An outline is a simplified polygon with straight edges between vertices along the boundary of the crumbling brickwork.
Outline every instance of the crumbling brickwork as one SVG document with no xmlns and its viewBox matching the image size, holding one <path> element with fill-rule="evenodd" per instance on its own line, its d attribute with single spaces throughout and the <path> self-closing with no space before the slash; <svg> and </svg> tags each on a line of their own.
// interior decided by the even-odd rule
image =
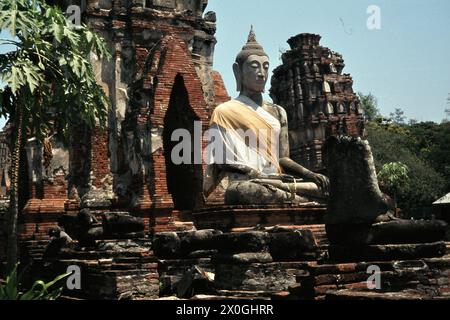
<svg viewBox="0 0 450 320">
<path fill-rule="evenodd" d="M 68 145 L 64 145 L 53 136 L 45 146 L 31 138 L 26 147 L 26 160 L 28 164 L 24 170 L 28 178 L 29 200 L 25 207 L 21 230 L 21 238 L 31 238 L 35 229 L 39 238 L 44 235 L 39 221 L 56 225 L 59 216 L 82 206 L 95 210 L 122 209 L 143 217 L 153 231 L 169 231 L 178 218 L 178 210 L 191 209 L 202 205 L 203 165 L 174 165 L 169 161 L 174 144 L 171 140 L 172 131 L 182 128 L 194 134 L 194 121 L 201 121 L 203 131 L 208 127 L 210 114 L 216 105 L 227 100 L 228 96 L 220 74 L 212 70 L 216 25 L 216 17 L 214 12 L 204 13 L 208 2 L 204 0 L 156 0 L 102 1 L 90 0 L 81 8 L 83 21 L 93 30 L 104 38 L 112 54 L 112 60 L 100 60 L 93 56 L 91 60 L 100 85 L 111 100 L 106 130 L 84 128 L 80 126 L 75 130 Z M 58 1 L 64 11 L 68 5 L 79 3 L 74 1 Z M 206 145 L 206 140 L 198 141 L 202 151 Z M 179 180 L 192 181 L 192 185 L 180 184 Z M 50 221 L 41 214 L 52 213 Z"/>
<path fill-rule="evenodd" d="M 170 154 L 170 145 L 167 141 L 171 134 L 167 128 L 174 130 L 181 128 L 192 131 L 193 120 L 202 121 L 204 126 L 208 124 L 210 112 L 215 104 L 215 89 L 217 81 L 212 72 L 212 64 L 215 41 L 215 13 L 203 13 L 208 1 L 153 1 L 103 2 L 89 1 L 85 18 L 89 26 L 103 36 L 107 41 L 114 53 L 113 62 L 93 61 L 101 76 L 99 80 L 110 94 L 112 105 L 110 112 L 108 134 L 109 160 L 114 194 L 120 203 L 128 205 L 132 210 L 171 209 L 175 208 L 186 209 L 187 204 L 177 200 L 177 193 L 182 193 L 171 182 L 171 174 L 183 172 L 182 168 L 167 167 Z M 200 195 L 198 190 L 202 177 L 201 168 L 188 167 L 184 170 L 194 171 L 196 198 Z M 177 119 L 169 110 L 172 106 L 179 109 L 177 114 L 186 115 L 185 119 Z M 99 163 L 93 161 L 93 172 Z M 100 149 L 93 147 L 94 156 Z M 191 206 L 197 205 L 196 200 L 192 200 Z"/>
<path fill-rule="evenodd" d="M 353 81 L 350 75 L 342 73 L 345 65 L 341 55 L 327 48 L 320 46 L 320 36 L 313 34 L 301 34 L 287 40 L 291 48 L 282 55 L 283 64 L 274 70 L 270 93 L 275 103 L 284 107 L 287 111 L 289 124 L 291 156 L 294 160 L 307 167 L 314 170 L 324 170 L 322 159 L 322 145 L 327 137 L 334 134 L 345 134 L 353 136 L 364 136 L 364 119 L 360 102 L 357 96 L 352 89 Z"/>
</svg>

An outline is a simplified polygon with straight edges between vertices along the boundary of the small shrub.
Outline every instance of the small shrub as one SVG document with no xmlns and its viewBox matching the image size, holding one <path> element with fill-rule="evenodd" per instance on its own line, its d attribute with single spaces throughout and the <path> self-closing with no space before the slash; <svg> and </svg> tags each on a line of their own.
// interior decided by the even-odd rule
<svg viewBox="0 0 450 320">
<path fill-rule="evenodd" d="M 5 282 L 0 284 L 0 300 L 55 300 L 60 297 L 64 287 L 59 287 L 55 289 L 51 289 L 56 283 L 70 275 L 70 273 L 61 275 L 55 278 L 53 281 L 46 283 L 42 281 L 36 281 L 33 285 L 31 289 L 25 292 L 21 292 L 19 288 L 21 276 L 17 272 L 18 265 L 17 264 L 7 277 Z"/>
</svg>

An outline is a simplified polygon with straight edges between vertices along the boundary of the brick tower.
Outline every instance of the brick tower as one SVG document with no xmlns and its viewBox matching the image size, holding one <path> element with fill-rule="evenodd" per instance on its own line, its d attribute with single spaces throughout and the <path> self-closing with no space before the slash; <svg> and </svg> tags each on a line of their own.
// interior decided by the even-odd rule
<svg viewBox="0 0 450 320">
<path fill-rule="evenodd" d="M 284 107 L 288 114 L 290 137 L 291 158 L 308 168 L 314 170 L 323 170 L 322 155 L 322 144 L 329 135 L 343 133 L 355 136 L 362 136 L 364 132 L 364 119 L 359 100 L 352 88 L 353 80 L 349 74 L 342 74 L 345 64 L 341 55 L 327 48 L 320 46 L 320 36 L 313 34 L 301 34 L 287 40 L 291 49 L 282 55 L 283 64 L 274 70 L 270 94 L 275 103 Z"/>
</svg>

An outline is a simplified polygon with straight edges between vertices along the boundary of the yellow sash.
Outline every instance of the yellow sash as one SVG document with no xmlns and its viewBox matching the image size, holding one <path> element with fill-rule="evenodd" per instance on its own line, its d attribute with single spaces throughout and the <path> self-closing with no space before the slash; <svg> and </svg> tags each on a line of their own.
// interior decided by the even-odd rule
<svg viewBox="0 0 450 320">
<path fill-rule="evenodd" d="M 213 113 L 210 123 L 211 126 L 215 124 L 227 130 L 228 129 L 236 130 L 240 129 L 244 131 L 251 130 L 257 138 L 258 144 L 257 153 L 263 156 L 271 163 L 277 167 L 279 172 L 281 172 L 278 159 L 272 152 L 272 141 L 273 127 L 259 114 L 256 111 L 237 100 L 233 100 L 217 108 Z M 263 136 L 262 132 L 266 133 Z M 264 137 L 266 141 L 263 140 Z M 247 141 L 246 144 L 248 146 Z"/>
</svg>

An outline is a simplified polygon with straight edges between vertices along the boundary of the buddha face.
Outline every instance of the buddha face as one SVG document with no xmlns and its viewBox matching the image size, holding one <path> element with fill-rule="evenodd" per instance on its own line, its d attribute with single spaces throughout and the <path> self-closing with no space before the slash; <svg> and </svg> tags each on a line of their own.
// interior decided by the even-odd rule
<svg viewBox="0 0 450 320">
<path fill-rule="evenodd" d="M 267 56 L 251 55 L 240 65 L 236 63 L 233 67 L 238 86 L 238 91 L 250 93 L 250 94 L 263 93 L 265 90 L 265 86 L 267 82 L 269 73 L 269 59 Z"/>
</svg>

